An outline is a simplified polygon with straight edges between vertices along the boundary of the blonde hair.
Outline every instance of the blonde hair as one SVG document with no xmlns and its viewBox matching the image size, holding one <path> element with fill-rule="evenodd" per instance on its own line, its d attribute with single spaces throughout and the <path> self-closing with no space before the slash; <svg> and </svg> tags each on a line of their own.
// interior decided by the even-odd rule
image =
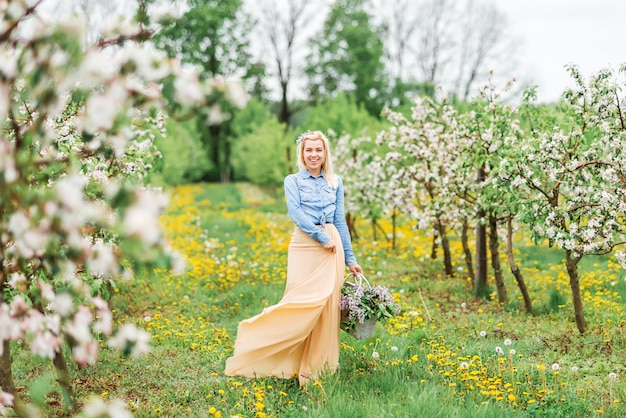
<svg viewBox="0 0 626 418">
<path fill-rule="evenodd" d="M 305 168 L 304 155 L 304 143 L 308 140 L 322 140 L 324 145 L 324 161 L 321 167 L 324 173 L 327 183 L 333 188 L 338 188 L 338 181 L 333 170 L 331 158 L 330 143 L 326 136 L 320 131 L 306 131 L 297 138 L 297 154 L 298 158 L 297 162 L 299 169 Z"/>
</svg>

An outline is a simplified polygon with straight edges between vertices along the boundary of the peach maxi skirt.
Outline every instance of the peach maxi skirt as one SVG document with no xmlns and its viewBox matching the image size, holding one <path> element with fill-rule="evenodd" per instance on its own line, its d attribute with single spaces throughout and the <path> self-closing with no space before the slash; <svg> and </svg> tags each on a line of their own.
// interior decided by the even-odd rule
<svg viewBox="0 0 626 418">
<path fill-rule="evenodd" d="M 340 236 L 334 224 L 327 224 L 324 228 L 337 245 L 337 253 L 331 253 L 297 227 L 292 235 L 289 247 L 286 289 L 282 298 L 277 304 L 264 309 L 260 314 L 239 323 L 233 356 L 226 360 L 225 374 L 232 376 L 258 377 L 273 376 L 281 378 L 292 378 L 297 376 L 301 385 L 316 377 L 323 371 L 333 372 L 337 369 L 339 353 L 339 302 L 344 270 L 344 255 Z"/>
</svg>

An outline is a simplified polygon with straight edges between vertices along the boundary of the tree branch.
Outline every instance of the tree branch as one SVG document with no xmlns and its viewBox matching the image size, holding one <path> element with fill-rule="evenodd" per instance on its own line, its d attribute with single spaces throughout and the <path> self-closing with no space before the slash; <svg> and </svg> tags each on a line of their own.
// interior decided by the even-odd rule
<svg viewBox="0 0 626 418">
<path fill-rule="evenodd" d="M 12 33 L 25 18 L 34 13 L 37 7 L 41 4 L 43 0 L 37 0 L 36 3 L 26 9 L 24 13 L 20 18 L 15 20 L 4 32 L 5 33 L 0 34 L 0 44 L 8 41 Z"/>
</svg>

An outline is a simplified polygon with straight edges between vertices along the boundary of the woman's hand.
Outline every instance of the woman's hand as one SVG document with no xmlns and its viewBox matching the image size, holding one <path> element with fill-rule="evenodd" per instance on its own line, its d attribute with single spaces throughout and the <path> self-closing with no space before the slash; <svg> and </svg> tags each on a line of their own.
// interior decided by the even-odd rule
<svg viewBox="0 0 626 418">
<path fill-rule="evenodd" d="M 336 251 L 336 245 L 335 243 L 331 238 L 327 243 L 323 245 L 323 247 L 333 253 L 337 252 Z"/>
<path fill-rule="evenodd" d="M 354 265 L 349 266 L 349 270 L 351 271 L 354 276 L 362 275 L 364 274 L 363 270 L 360 265 L 356 264 L 352 264 Z"/>
</svg>

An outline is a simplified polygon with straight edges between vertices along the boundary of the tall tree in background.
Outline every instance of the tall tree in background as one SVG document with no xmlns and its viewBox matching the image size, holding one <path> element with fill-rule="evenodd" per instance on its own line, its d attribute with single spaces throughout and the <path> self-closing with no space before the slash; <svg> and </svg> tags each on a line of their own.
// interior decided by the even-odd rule
<svg viewBox="0 0 626 418">
<path fill-rule="evenodd" d="M 296 69 L 295 60 L 297 59 L 296 55 L 302 33 L 311 21 L 311 16 L 307 16 L 306 10 L 312 3 L 306 0 L 267 0 L 258 4 L 261 9 L 261 29 L 268 42 L 270 50 L 269 57 L 271 76 L 277 79 L 280 90 L 280 106 L 278 114 L 279 123 L 288 124 L 293 113 L 289 100 L 290 86 Z"/>
<path fill-rule="evenodd" d="M 253 78 L 263 71 L 263 67 L 253 62 L 249 49 L 249 34 L 253 26 L 252 20 L 242 11 L 243 0 L 189 0 L 190 9 L 178 19 L 155 35 L 154 40 L 157 46 L 167 52 L 169 56 L 178 58 L 182 61 L 199 67 L 203 76 L 208 78 L 218 76 L 247 79 Z M 209 175 L 208 180 L 230 181 L 231 173 L 231 156 L 232 142 L 230 123 L 218 125 L 211 122 L 216 116 L 217 109 L 207 108 L 198 118 L 198 127 L 203 137 L 203 142 L 207 145 L 210 158 L 216 168 L 216 172 Z"/>
<path fill-rule="evenodd" d="M 340 92 L 345 92 L 372 115 L 378 116 L 388 98 L 389 83 L 385 68 L 382 29 L 374 24 L 371 17 L 365 9 L 365 0 L 337 0 L 331 9 L 321 32 L 312 38 L 310 45 L 312 50 L 308 60 L 309 64 L 306 69 L 311 100 L 320 100 L 334 96 Z"/>
<path fill-rule="evenodd" d="M 452 95 L 467 102 L 472 92 L 472 88 L 480 81 L 487 78 L 492 65 L 497 59 L 502 67 L 508 63 L 512 63 L 514 49 L 506 32 L 506 17 L 491 3 L 480 3 L 473 0 L 469 0 L 460 12 L 458 20 L 459 40 L 455 62 L 458 68 L 452 91 Z"/>
<path fill-rule="evenodd" d="M 412 43 L 419 25 L 419 16 L 412 12 L 415 5 L 415 0 L 378 0 L 375 5 L 375 14 L 382 17 L 382 24 L 385 30 L 385 48 L 388 71 L 392 78 L 391 106 L 399 106 L 412 103 L 415 96 L 422 95 L 434 96 L 434 87 L 433 80 L 427 80 L 419 76 L 413 71 L 414 65 L 409 58 L 409 53 L 413 47 Z"/>
<path fill-rule="evenodd" d="M 422 92 L 432 95 L 435 87 L 441 86 L 447 96 L 467 100 L 475 91 L 476 85 L 489 79 L 508 78 L 515 63 L 515 49 L 511 37 L 506 30 L 506 18 L 494 4 L 481 0 L 452 1 L 448 0 L 395 0 L 389 1 L 377 0 L 374 7 L 386 30 L 385 47 L 387 54 L 388 66 L 395 77 L 394 97 L 398 97 L 406 87 L 421 87 Z M 413 94 L 410 90 L 404 94 Z"/>
<path fill-rule="evenodd" d="M 450 61 L 454 48 L 454 42 L 452 31 L 454 26 L 453 21 L 453 8 L 449 0 L 429 0 L 420 7 L 418 24 L 419 30 L 417 34 L 417 38 L 411 49 L 415 54 L 418 66 L 421 69 L 424 81 L 432 85 L 437 85 L 441 80 L 446 67 Z"/>
</svg>

